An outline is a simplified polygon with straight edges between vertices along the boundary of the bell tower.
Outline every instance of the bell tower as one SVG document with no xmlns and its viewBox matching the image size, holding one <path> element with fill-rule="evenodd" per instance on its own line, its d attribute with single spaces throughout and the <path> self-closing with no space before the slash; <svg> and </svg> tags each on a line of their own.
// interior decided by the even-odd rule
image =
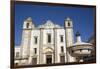
<svg viewBox="0 0 100 69">
<path fill-rule="evenodd" d="M 65 29 L 66 41 L 67 54 L 67 58 L 68 56 L 67 61 L 70 62 L 75 62 L 75 57 L 72 57 L 70 53 L 70 51 L 68 51 L 68 47 L 71 47 L 72 46 L 74 42 L 73 29 L 73 24 L 72 20 L 68 17 L 69 18 L 65 19 Z"/>
<path fill-rule="evenodd" d="M 24 21 L 23 28 L 23 29 L 27 29 L 28 30 L 34 28 L 34 24 L 32 24 L 32 19 L 33 18 L 29 17 Z"/>
<path fill-rule="evenodd" d="M 23 27 L 22 36 L 21 49 L 21 58 L 24 60 L 20 63 L 27 63 L 29 61 L 25 59 L 29 58 L 30 49 L 29 51 L 30 47 L 31 33 L 33 27 L 34 29 L 34 25 L 32 23 L 32 19 L 33 18 L 29 17 L 24 21 Z"/>
</svg>

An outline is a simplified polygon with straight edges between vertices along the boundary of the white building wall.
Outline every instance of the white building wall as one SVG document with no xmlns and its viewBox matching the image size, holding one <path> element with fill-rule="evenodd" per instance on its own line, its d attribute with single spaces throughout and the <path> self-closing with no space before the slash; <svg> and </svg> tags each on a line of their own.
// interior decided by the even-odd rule
<svg viewBox="0 0 100 69">
<path fill-rule="evenodd" d="M 61 27 L 58 25 L 54 25 L 51 21 L 47 21 L 47 23 L 41 26 L 44 28 L 32 28 L 30 27 L 32 27 L 31 24 L 32 26 L 32 22 L 31 22 L 29 27 L 30 29 L 24 30 L 22 36 L 21 53 L 22 57 L 29 55 L 28 62 L 30 64 L 32 64 L 32 58 L 37 58 L 37 64 L 45 64 L 46 62 L 46 58 L 47 52 L 45 52 L 46 50 L 46 48 L 51 48 L 51 54 L 49 55 L 52 55 L 52 63 L 60 63 L 60 58 L 61 54 L 63 54 L 64 54 L 65 58 L 65 62 L 69 62 L 73 60 L 70 58 L 74 58 L 69 55 L 71 54 L 67 54 L 65 53 L 69 51 L 66 50 L 66 47 L 68 47 L 72 45 L 73 43 L 73 32 L 72 23 L 71 21 L 71 26 L 69 27 L 67 23 L 69 22 L 65 22 L 66 28 Z M 51 34 L 51 41 L 52 42 L 48 43 L 48 36 L 46 35 Z M 34 54 L 34 48 L 37 48 L 37 54 Z M 37 37 L 37 44 L 33 43 L 35 42 L 34 37 Z M 60 41 L 61 37 L 59 36 L 63 35 L 63 42 Z M 61 46 L 63 46 L 64 52 L 62 53 L 61 52 Z M 28 60 L 22 60 L 23 64 L 24 63 Z M 25 25 L 27 23 L 24 23 L 24 27 Z M 28 46 L 25 46 L 26 45 Z"/>
<path fill-rule="evenodd" d="M 31 34 L 31 38 L 30 51 L 30 57 L 31 57 L 29 61 L 29 63 L 32 63 L 32 58 L 37 58 L 37 64 L 39 64 L 39 51 L 40 39 L 40 30 L 38 29 L 33 29 Z M 37 49 L 37 53 L 35 55 L 34 51 L 34 47 L 35 48 Z M 35 40 L 34 37 L 37 37 L 37 44 L 35 44 Z"/>
<path fill-rule="evenodd" d="M 65 30 L 63 29 L 57 29 L 57 60 L 58 58 L 57 63 L 60 63 L 60 57 L 61 51 L 61 47 L 62 45 L 64 49 L 65 59 L 65 63 L 66 61 L 66 49 L 65 36 Z M 63 35 L 63 42 L 60 41 L 60 36 Z"/>
<path fill-rule="evenodd" d="M 65 29 L 56 29 L 56 32 L 55 29 L 43 29 L 43 41 L 42 39 L 43 44 L 42 49 L 43 49 L 42 54 L 43 52 L 43 58 L 42 59 L 43 61 L 41 63 L 44 64 L 46 63 L 46 54 L 44 52 L 45 49 L 49 47 L 53 49 L 55 51 L 56 49 L 56 54 L 52 53 L 51 56 L 52 54 L 52 63 L 54 63 L 54 54 L 56 58 L 55 57 L 56 60 L 55 61 L 56 63 L 60 63 L 60 58 L 61 50 L 61 46 L 65 47 L 64 48 L 65 59 L 65 63 L 67 61 L 66 58 L 66 49 L 65 36 Z M 30 45 L 30 50 L 28 51 L 30 51 L 28 63 L 31 64 L 32 64 L 32 58 L 36 58 L 37 56 L 37 64 L 39 64 L 40 63 L 39 59 L 40 58 L 42 57 L 39 57 L 40 53 L 39 52 L 40 48 L 39 50 L 40 44 L 40 29 L 33 29 L 31 33 L 31 37 L 30 42 L 31 40 Z M 48 43 L 47 40 L 47 34 L 51 34 L 51 43 Z M 34 41 L 34 37 L 38 37 L 37 40 L 37 44 L 34 43 L 35 39 Z M 63 42 L 60 42 L 60 36 L 63 35 Z M 34 54 L 34 48 L 37 48 L 37 54 Z M 54 45 L 57 46 L 55 49 Z M 57 54 L 57 58 L 56 56 Z M 57 41 L 54 41 L 55 40 Z M 24 60 L 23 61 L 24 63 Z"/>
<path fill-rule="evenodd" d="M 43 29 L 43 45 L 52 44 L 54 44 L 54 30 L 52 29 L 50 29 L 46 28 L 48 29 Z M 47 37 L 48 39 L 47 34 L 51 34 L 51 43 L 48 43 L 47 40 L 48 40 Z"/>
<path fill-rule="evenodd" d="M 14 57 L 15 55 L 14 59 L 16 59 L 20 58 L 20 46 L 16 46 L 14 51 L 15 51 Z M 14 62 L 16 65 L 16 63 L 20 64 L 20 61 L 19 60 L 15 60 Z M 19 57 L 16 57 L 16 53 L 19 52 Z"/>
<path fill-rule="evenodd" d="M 45 28 L 47 29 L 43 29 L 43 51 L 45 51 L 45 49 L 49 47 L 53 49 L 54 49 L 54 32 L 53 28 L 49 29 L 51 28 Z M 47 54 L 43 52 L 43 56 L 44 60 L 43 58 L 43 64 L 47 63 L 46 62 L 46 56 Z M 52 42 L 48 43 L 48 36 L 46 35 L 51 34 L 51 41 Z M 53 62 L 55 62 L 53 60 L 54 58 L 52 58 L 52 63 Z M 52 55 L 52 57 L 55 56 L 53 55 L 54 53 Z"/>
<path fill-rule="evenodd" d="M 30 50 L 29 52 L 30 47 L 30 43 L 31 39 L 30 41 L 31 35 L 31 30 L 28 30 L 24 29 L 22 35 L 21 50 L 20 48 L 21 57 L 22 59 L 20 63 L 24 64 L 28 64 L 28 60 L 27 59 L 29 56 Z"/>
<path fill-rule="evenodd" d="M 15 55 L 16 57 L 16 53 L 19 52 L 20 54 L 20 46 L 16 46 L 14 51 L 15 51 L 14 57 Z"/>
</svg>

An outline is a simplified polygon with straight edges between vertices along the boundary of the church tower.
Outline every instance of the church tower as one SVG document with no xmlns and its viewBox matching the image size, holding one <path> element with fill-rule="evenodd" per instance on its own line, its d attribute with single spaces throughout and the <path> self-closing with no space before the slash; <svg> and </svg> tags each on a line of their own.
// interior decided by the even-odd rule
<svg viewBox="0 0 100 69">
<path fill-rule="evenodd" d="M 65 21 L 65 32 L 66 38 L 66 42 L 67 54 L 66 52 L 67 56 L 67 61 L 70 62 L 75 62 L 75 57 L 72 57 L 70 53 L 70 51 L 68 51 L 68 47 L 72 46 L 74 42 L 73 29 L 73 25 L 72 20 L 68 17 Z"/>
<path fill-rule="evenodd" d="M 25 60 L 29 58 L 30 49 L 30 45 L 31 35 L 32 28 L 34 28 L 34 24 L 33 26 L 31 17 L 28 17 L 24 22 L 23 27 L 22 36 L 21 49 L 21 56 L 23 57 L 20 57 L 24 60 L 20 62 L 22 63 L 26 63 L 27 65 L 28 61 L 29 60 Z"/>
</svg>

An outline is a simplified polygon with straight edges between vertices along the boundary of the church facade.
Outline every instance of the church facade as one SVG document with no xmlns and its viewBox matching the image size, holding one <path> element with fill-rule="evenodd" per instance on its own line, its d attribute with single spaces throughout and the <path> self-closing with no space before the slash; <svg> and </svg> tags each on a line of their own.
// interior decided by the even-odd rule
<svg viewBox="0 0 100 69">
<path fill-rule="evenodd" d="M 69 50 L 66 48 L 69 47 L 73 46 L 74 42 L 73 25 L 73 23 L 71 19 L 70 18 L 66 18 L 64 22 L 64 27 L 61 26 L 54 23 L 50 20 L 48 20 L 42 25 L 40 25 L 36 27 L 35 25 L 36 24 L 32 22 L 32 18 L 30 17 L 26 19 L 23 24 L 22 38 L 20 46 L 15 46 L 15 58 L 14 56 L 15 60 L 14 63 L 20 65 L 24 65 L 31 64 L 35 65 L 36 64 L 45 64 L 62 63 L 73 62 L 77 62 L 77 58 L 76 57 L 71 55 Z"/>
</svg>

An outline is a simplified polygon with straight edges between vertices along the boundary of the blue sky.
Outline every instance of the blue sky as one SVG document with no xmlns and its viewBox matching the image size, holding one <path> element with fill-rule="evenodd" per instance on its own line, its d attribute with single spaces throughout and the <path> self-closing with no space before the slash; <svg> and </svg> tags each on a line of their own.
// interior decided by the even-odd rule
<svg viewBox="0 0 100 69">
<path fill-rule="evenodd" d="M 82 36 L 82 40 L 85 41 L 87 41 L 90 36 L 94 33 L 94 21 L 95 17 L 94 8 L 73 7 L 53 6 L 36 5 L 28 4 L 16 4 L 15 7 L 15 45 L 20 45 L 22 37 L 22 27 L 24 20 L 28 18 L 28 17 L 32 17 L 33 23 L 34 21 L 35 26 L 37 26 L 44 23 L 48 20 L 50 20 L 57 24 L 62 25 L 60 26 L 64 26 L 64 20 L 68 17 L 69 17 L 73 20 L 74 32 L 74 37 L 77 30 L 78 31 L 80 32 Z"/>
</svg>

